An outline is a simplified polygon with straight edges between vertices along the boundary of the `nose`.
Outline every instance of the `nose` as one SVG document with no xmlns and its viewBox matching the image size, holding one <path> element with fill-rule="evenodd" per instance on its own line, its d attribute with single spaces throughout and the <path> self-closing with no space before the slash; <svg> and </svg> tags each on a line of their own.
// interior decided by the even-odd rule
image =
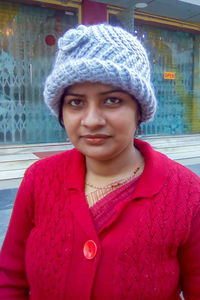
<svg viewBox="0 0 200 300">
<path fill-rule="evenodd" d="M 85 111 L 83 116 L 81 120 L 81 125 L 87 127 L 91 129 L 96 129 L 96 128 L 104 126 L 106 123 L 106 121 L 102 111 L 101 108 L 99 108 L 95 106 L 90 106 L 92 107 L 88 107 L 86 111 Z"/>
</svg>

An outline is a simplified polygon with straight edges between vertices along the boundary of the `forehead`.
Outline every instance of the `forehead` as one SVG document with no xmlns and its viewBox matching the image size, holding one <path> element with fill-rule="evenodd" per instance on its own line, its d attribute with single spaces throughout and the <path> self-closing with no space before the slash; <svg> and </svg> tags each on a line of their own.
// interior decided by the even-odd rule
<svg viewBox="0 0 200 300">
<path fill-rule="evenodd" d="M 67 88 L 67 93 L 89 93 L 87 92 L 101 93 L 115 91 L 115 90 L 118 91 L 126 93 L 128 92 L 123 91 L 120 87 L 112 86 L 114 85 L 105 84 L 98 82 L 81 82 L 83 83 L 78 83 L 74 84 L 71 86 Z"/>
</svg>

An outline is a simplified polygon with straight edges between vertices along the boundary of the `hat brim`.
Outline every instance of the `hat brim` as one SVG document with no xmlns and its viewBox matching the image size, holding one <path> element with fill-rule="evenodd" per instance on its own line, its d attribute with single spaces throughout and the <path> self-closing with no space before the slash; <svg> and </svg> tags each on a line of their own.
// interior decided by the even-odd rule
<svg viewBox="0 0 200 300">
<path fill-rule="evenodd" d="M 99 82 L 105 84 L 109 84 L 118 87 L 132 95 L 139 105 L 141 113 L 141 121 L 144 122 L 152 119 L 156 110 L 156 98 L 152 87 L 150 81 L 144 80 L 132 67 L 131 69 L 119 63 L 116 64 L 112 61 L 107 60 L 103 61 L 98 59 L 93 59 L 89 60 L 84 58 L 77 61 L 71 60 L 59 65 L 55 72 L 53 71 L 46 81 L 44 91 L 44 99 L 47 105 L 54 114 L 58 116 L 59 112 L 60 100 L 65 88 L 77 83 L 86 82 Z"/>
</svg>

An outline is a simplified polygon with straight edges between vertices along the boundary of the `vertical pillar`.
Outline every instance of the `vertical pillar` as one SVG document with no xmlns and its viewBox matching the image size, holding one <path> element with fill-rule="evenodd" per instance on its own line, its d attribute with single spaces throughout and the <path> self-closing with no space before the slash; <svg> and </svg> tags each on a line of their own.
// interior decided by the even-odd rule
<svg viewBox="0 0 200 300">
<path fill-rule="evenodd" d="M 82 23 L 86 25 L 90 25 L 94 24 L 103 23 L 107 22 L 107 5 L 103 3 L 100 3 L 89 0 L 83 0 L 82 5 Z"/>
<path fill-rule="evenodd" d="M 192 132 L 195 133 L 199 133 L 200 131 L 200 72 L 199 74 L 200 66 L 200 39 L 199 35 L 195 35 L 194 48 L 194 64 L 193 83 L 193 94 L 192 113 Z"/>
</svg>

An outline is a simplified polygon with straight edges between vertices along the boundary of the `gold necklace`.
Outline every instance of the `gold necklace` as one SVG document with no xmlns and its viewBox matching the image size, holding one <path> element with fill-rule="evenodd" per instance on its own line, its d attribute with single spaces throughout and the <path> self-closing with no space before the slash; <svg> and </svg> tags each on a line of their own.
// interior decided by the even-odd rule
<svg viewBox="0 0 200 300">
<path fill-rule="evenodd" d="M 88 186 L 97 190 L 102 189 L 107 189 L 114 188 L 118 186 L 118 187 L 126 183 L 135 177 L 138 172 L 139 171 L 141 167 L 137 167 L 134 171 L 132 175 L 123 179 L 118 180 L 110 183 L 108 185 L 102 186 L 96 186 L 90 183 L 86 182 L 85 184 Z"/>
</svg>

